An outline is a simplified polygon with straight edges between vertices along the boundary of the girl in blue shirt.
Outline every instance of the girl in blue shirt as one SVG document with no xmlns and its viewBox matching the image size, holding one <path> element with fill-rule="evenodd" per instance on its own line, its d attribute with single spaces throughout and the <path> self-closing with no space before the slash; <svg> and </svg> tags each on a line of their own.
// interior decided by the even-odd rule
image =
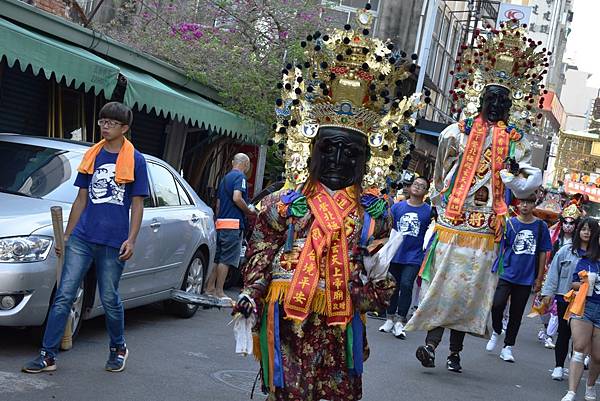
<svg viewBox="0 0 600 401">
<path fill-rule="evenodd" d="M 594 385 L 600 373 L 600 280 L 594 279 L 600 272 L 600 236 L 597 229 L 590 241 L 590 245 L 587 252 L 577 265 L 573 274 L 572 288 L 576 290 L 580 288 L 580 281 L 579 272 L 587 270 L 591 289 L 586 299 L 584 312 L 582 316 L 573 316 L 570 321 L 573 343 L 573 351 L 570 363 L 569 378 L 569 390 L 561 401 L 575 401 L 576 390 L 583 374 L 585 353 L 591 349 L 591 362 L 586 387 L 585 400 L 596 400 L 596 393 Z"/>
<path fill-rule="evenodd" d="M 567 308 L 568 304 L 564 299 L 564 295 L 571 289 L 572 277 L 576 267 L 581 258 L 587 251 L 590 239 L 594 233 L 598 233 L 598 224 L 594 218 L 586 217 L 578 224 L 574 234 L 572 243 L 567 244 L 560 248 L 553 257 L 552 261 L 548 270 L 541 294 L 546 305 L 550 305 L 554 297 L 557 303 L 557 315 L 559 319 L 558 330 L 558 335 L 555 350 L 555 355 L 556 365 L 552 373 L 552 379 L 557 380 L 563 380 L 563 375 L 564 363 L 567 355 L 571 336 L 571 332 L 568 321 L 563 318 Z"/>
</svg>

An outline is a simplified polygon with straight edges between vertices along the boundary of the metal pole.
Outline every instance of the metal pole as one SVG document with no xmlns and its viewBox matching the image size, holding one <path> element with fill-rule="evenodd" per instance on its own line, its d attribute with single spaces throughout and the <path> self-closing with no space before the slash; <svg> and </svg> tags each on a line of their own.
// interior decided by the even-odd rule
<svg viewBox="0 0 600 401">
<path fill-rule="evenodd" d="M 421 47 L 419 53 L 419 61 L 420 69 L 415 92 L 420 93 L 423 88 L 425 76 L 429 59 L 429 55 L 431 46 L 433 31 L 435 24 L 436 16 L 439 4 L 439 0 L 431 0 L 428 5 L 427 16 L 425 23 L 425 30 L 423 34 L 423 39 L 421 43 Z"/>
<path fill-rule="evenodd" d="M 421 41 L 421 36 L 423 25 L 423 20 L 425 16 L 429 0 L 424 0 L 423 3 L 422 9 L 419 17 L 419 21 L 417 31 L 417 36 L 415 42 L 414 50 L 413 53 L 418 53 L 419 46 Z"/>
</svg>

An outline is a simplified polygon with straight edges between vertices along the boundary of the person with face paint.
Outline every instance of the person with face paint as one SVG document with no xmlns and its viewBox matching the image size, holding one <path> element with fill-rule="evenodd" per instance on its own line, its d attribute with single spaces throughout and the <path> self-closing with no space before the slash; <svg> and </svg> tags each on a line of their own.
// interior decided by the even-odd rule
<svg viewBox="0 0 600 401">
<path fill-rule="evenodd" d="M 531 192 L 541 185 L 541 171 L 527 164 L 532 150 L 524 135 L 531 125 L 531 104 L 539 95 L 537 83 L 522 77 L 544 72 L 540 61 L 544 53 L 529 48 L 529 43 L 522 40 L 526 33 L 520 25 L 510 22 L 498 30 L 489 29 L 477 33 L 474 47 L 463 51 L 457 63 L 454 88 L 451 92 L 456 102 L 453 111 L 462 112 L 464 118 L 446 128 L 440 135 L 433 180 L 431 199 L 438 212 L 434 238 L 421 267 L 421 298 L 418 308 L 405 327 L 406 331 L 427 330 L 424 344 L 416 349 L 416 356 L 424 368 L 435 368 L 435 351 L 441 340 L 445 329 L 450 329 L 450 352 L 445 364 L 448 371 L 460 373 L 462 369 L 460 354 L 466 333 L 484 337 L 496 287 L 503 264 L 504 234 L 506 228 L 510 192 Z"/>
<path fill-rule="evenodd" d="M 254 321 L 252 352 L 260 362 L 262 385 L 270 400 L 336 401 L 361 399 L 363 364 L 369 354 L 365 328 L 367 312 L 386 309 L 395 287 L 393 277 L 388 274 L 389 261 L 402 241 L 403 236 L 391 228 L 390 202 L 383 189 L 398 178 L 395 160 L 401 163 L 409 147 L 399 141 L 400 128 L 413 121 L 409 118 L 421 105 L 418 96 L 397 98 L 402 82 L 415 67 L 412 61 L 395 56 L 393 44 L 369 36 L 370 12 L 366 9 L 358 12 L 355 28 L 348 24 L 343 30 L 309 35 L 300 45 L 306 48 L 304 62 L 295 66 L 288 64 L 282 72 L 282 97 L 276 100 L 276 137 L 285 151 L 286 171 L 286 187 L 263 199 L 248 250 L 248 261 L 244 270 L 244 286 L 233 312 L 235 319 L 246 319 L 244 328 Z"/>
<path fill-rule="evenodd" d="M 563 210 L 559 218 L 559 222 L 550 228 L 551 238 L 553 246 L 547 257 L 547 271 L 557 251 L 564 246 L 572 243 L 575 229 L 581 216 L 581 212 L 575 204 L 571 204 Z M 556 345 L 554 343 L 554 337 L 561 322 L 562 317 L 558 312 L 558 303 L 554 299 L 553 302 L 545 306 L 547 313 L 541 316 L 541 321 L 544 327 L 538 331 L 538 340 L 544 343 L 544 347 L 550 349 L 554 349 Z M 536 300 L 540 301 L 541 293 Z"/>
</svg>

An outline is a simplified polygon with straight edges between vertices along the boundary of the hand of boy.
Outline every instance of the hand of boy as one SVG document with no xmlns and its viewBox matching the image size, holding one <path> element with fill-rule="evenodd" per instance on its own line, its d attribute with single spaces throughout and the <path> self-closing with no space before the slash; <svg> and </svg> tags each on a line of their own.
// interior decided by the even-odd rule
<svg viewBox="0 0 600 401">
<path fill-rule="evenodd" d="M 119 254 L 119 260 L 124 261 L 128 260 L 129 259 L 133 256 L 134 248 L 134 242 L 128 239 L 122 243 Z"/>
</svg>

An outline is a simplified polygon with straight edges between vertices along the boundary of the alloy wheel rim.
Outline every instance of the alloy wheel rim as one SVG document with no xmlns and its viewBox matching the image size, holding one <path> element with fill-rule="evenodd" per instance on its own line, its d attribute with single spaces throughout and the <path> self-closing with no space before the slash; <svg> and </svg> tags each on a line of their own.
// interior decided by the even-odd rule
<svg viewBox="0 0 600 401">
<path fill-rule="evenodd" d="M 185 291 L 189 293 L 200 295 L 202 291 L 204 279 L 204 268 L 202 260 L 199 258 L 194 258 L 188 270 L 186 281 Z M 192 307 L 195 305 L 187 305 Z"/>
<path fill-rule="evenodd" d="M 83 306 L 84 294 L 83 283 L 78 289 L 76 294 L 76 298 L 71 309 L 70 314 L 70 318 L 72 322 L 72 330 L 75 331 L 81 319 Z"/>
</svg>

